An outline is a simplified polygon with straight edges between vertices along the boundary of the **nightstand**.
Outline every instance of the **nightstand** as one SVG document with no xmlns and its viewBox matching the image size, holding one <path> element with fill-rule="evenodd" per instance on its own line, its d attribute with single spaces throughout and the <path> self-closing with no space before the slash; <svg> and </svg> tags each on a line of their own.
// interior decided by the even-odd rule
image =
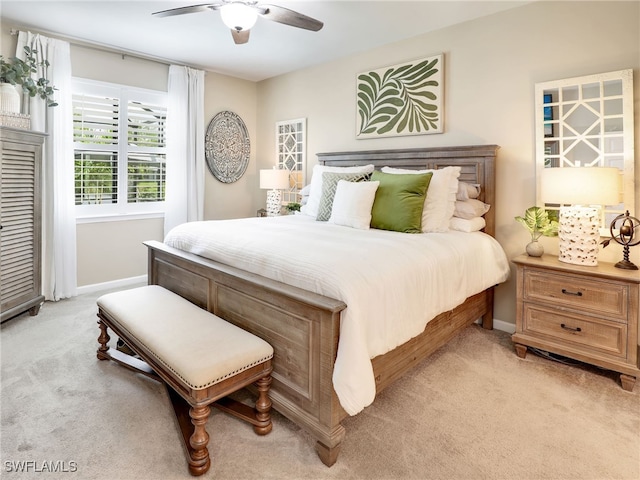
<svg viewBox="0 0 640 480">
<path fill-rule="evenodd" d="M 600 262 L 597 266 L 586 267 L 564 263 L 552 256 L 533 257 L 522 255 L 513 260 L 517 268 L 517 302 L 516 331 L 512 337 L 518 356 L 524 359 L 528 347 L 533 347 L 621 373 L 620 382 L 624 390 L 632 391 L 640 371 L 638 367 L 638 330 L 640 283 L 640 272 L 615 268 L 613 264 Z"/>
</svg>

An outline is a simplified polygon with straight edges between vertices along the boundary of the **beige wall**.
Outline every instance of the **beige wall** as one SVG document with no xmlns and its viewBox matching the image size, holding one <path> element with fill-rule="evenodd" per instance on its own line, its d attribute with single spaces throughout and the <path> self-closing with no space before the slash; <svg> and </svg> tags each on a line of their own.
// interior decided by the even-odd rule
<svg viewBox="0 0 640 480">
<path fill-rule="evenodd" d="M 211 73 L 207 73 L 205 87 L 205 120 L 207 124 L 219 111 L 230 110 L 240 116 L 246 125 L 251 142 L 250 162 L 244 175 L 237 181 L 231 184 L 221 183 L 207 170 L 205 174 L 205 200 L 204 215 L 205 219 L 222 219 L 255 216 L 260 194 L 258 178 L 257 155 L 256 115 L 257 101 L 257 83 Z"/>
<path fill-rule="evenodd" d="M 263 167 L 273 163 L 275 121 L 307 117 L 307 176 L 318 152 L 329 151 L 442 146 L 473 144 L 500 144 L 497 169 L 496 236 L 511 259 L 521 253 L 530 236 L 512 219 L 535 203 L 534 84 L 538 82 L 623 69 L 633 68 L 635 76 L 635 132 L 640 132 L 640 33 L 640 4 L 636 2 L 539 2 L 420 36 L 337 61 L 261 82 L 258 87 L 258 128 L 259 164 Z M 355 139 L 355 75 L 360 72 L 442 52 L 445 56 L 445 130 L 444 134 L 361 140 Z M 515 324 L 515 286 L 513 275 L 511 280 L 497 288 L 495 314 L 496 319 Z M 621 249 L 617 245 L 604 251 L 600 257 L 621 258 Z M 549 252 L 557 251 L 557 239 L 543 238 Z M 640 159 L 640 141 L 636 141 L 636 159 Z"/>
</svg>

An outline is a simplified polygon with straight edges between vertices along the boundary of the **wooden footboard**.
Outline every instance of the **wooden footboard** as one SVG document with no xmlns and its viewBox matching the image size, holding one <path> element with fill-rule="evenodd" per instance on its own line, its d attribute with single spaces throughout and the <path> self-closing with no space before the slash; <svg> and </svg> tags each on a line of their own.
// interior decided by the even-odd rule
<svg viewBox="0 0 640 480">
<path fill-rule="evenodd" d="M 144 243 L 148 248 L 148 283 L 161 285 L 220 317 L 268 341 L 274 348 L 271 396 L 274 407 L 285 416 L 311 433 L 318 441 L 318 450 L 323 461 L 328 464 L 334 463 L 345 433 L 340 421 L 346 415 L 339 403 L 332 385 L 333 365 L 336 357 L 340 323 L 340 313 L 346 306 L 343 302 L 287 285 L 166 246 L 159 242 L 152 241 Z"/>
</svg>

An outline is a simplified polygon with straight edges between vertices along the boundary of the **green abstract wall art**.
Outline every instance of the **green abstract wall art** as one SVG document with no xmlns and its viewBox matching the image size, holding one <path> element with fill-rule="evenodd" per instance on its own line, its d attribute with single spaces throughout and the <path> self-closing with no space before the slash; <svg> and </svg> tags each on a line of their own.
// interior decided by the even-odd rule
<svg viewBox="0 0 640 480">
<path fill-rule="evenodd" d="M 386 67 L 358 74 L 356 82 L 357 88 L 357 117 L 356 138 L 372 138 L 388 136 L 400 136 L 443 133 L 442 87 L 443 79 L 443 55 L 440 54 L 410 62 Z"/>
</svg>

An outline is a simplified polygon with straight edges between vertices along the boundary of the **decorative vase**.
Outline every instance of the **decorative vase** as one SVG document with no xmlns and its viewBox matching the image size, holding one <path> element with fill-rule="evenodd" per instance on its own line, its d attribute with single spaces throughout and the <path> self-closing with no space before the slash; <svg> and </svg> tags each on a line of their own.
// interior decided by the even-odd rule
<svg viewBox="0 0 640 480">
<path fill-rule="evenodd" d="M 526 251 L 528 255 L 534 257 L 538 257 L 542 256 L 544 252 L 544 248 L 542 244 L 536 240 L 532 241 L 526 245 Z"/>
<path fill-rule="evenodd" d="M 0 111 L 10 113 L 20 113 L 21 97 L 14 85 L 7 83 L 0 83 Z"/>
</svg>

